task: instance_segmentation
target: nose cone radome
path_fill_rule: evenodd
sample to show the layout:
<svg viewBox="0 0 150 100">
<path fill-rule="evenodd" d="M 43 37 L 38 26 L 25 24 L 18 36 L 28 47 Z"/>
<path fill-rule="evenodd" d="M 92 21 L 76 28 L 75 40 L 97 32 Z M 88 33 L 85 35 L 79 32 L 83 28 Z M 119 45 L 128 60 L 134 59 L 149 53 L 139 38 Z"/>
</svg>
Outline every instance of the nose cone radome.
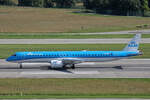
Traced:
<svg viewBox="0 0 150 100">
<path fill-rule="evenodd" d="M 11 62 L 12 61 L 11 57 L 8 57 L 6 60 L 6 61 Z"/>
</svg>

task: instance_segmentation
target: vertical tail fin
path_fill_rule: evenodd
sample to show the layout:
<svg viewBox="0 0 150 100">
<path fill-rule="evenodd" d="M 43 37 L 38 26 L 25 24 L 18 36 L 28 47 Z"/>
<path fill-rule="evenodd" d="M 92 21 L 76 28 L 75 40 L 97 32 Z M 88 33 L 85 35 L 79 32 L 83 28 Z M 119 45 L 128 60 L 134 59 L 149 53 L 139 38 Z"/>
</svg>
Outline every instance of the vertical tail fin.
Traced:
<svg viewBox="0 0 150 100">
<path fill-rule="evenodd" d="M 139 43 L 141 39 L 141 34 L 136 34 L 134 37 L 123 50 L 124 51 L 138 51 L 139 45 Z"/>
</svg>

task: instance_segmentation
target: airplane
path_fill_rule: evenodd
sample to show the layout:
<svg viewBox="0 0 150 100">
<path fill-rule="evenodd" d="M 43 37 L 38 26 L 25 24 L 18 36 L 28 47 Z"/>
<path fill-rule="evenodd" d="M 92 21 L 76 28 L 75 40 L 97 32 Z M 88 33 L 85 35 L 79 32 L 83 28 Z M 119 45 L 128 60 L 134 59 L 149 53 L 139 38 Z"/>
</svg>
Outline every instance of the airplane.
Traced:
<svg viewBox="0 0 150 100">
<path fill-rule="evenodd" d="M 17 52 L 11 56 L 6 59 L 6 61 L 11 62 L 17 63 L 20 65 L 20 69 L 22 69 L 22 63 L 49 63 L 51 64 L 50 68 L 55 69 L 62 68 L 66 68 L 66 66 L 70 68 L 75 69 L 75 64 L 86 62 L 105 62 L 118 60 L 131 57 L 134 56 L 138 56 L 143 54 L 142 52 L 138 50 L 139 46 L 139 43 L 141 38 L 141 34 L 136 34 L 134 37 L 127 45 L 122 51 L 84 51 L 86 50 L 82 51 L 46 51 L 28 52 Z"/>
</svg>

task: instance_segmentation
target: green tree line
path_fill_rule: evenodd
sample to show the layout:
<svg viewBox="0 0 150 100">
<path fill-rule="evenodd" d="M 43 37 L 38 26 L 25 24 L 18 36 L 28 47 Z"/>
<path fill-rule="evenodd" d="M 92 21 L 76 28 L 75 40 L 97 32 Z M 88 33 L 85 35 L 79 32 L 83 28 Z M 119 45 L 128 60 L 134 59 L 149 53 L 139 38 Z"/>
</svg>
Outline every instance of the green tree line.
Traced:
<svg viewBox="0 0 150 100">
<path fill-rule="evenodd" d="M 18 5 L 21 6 L 25 6 L 40 7 L 46 7 L 44 8 L 55 7 L 53 6 L 60 8 L 70 8 L 74 6 L 75 6 L 75 0 L 18 0 Z"/>
<path fill-rule="evenodd" d="M 0 5 L 15 5 L 15 3 L 11 0 L 0 0 Z"/>
<path fill-rule="evenodd" d="M 71 8 L 75 6 L 77 2 L 83 2 L 83 6 L 87 9 L 89 9 L 93 10 L 97 13 L 108 14 L 120 15 L 133 16 L 133 15 L 140 16 L 150 16 L 150 0 L 15 0 L 18 1 L 18 6 L 25 6 L 38 7 L 51 8 L 49 7 L 66 8 Z M 14 0 L 0 0 L 0 4 L 3 5 L 14 5 Z"/>
<path fill-rule="evenodd" d="M 18 4 L 16 5 L 20 6 L 24 6 L 39 7 L 43 7 L 47 8 L 52 7 L 67 8 L 70 8 L 75 6 L 76 2 L 77 1 L 79 2 L 81 0 L 22 0 L 18 0 Z M 13 5 L 13 0 L 0 0 L 0 5 Z"/>
<path fill-rule="evenodd" d="M 91 9 L 98 13 L 110 14 L 121 15 L 142 15 L 142 16 L 146 14 L 149 10 L 150 2 L 150 0 L 84 0 L 84 5 L 86 9 Z"/>
</svg>

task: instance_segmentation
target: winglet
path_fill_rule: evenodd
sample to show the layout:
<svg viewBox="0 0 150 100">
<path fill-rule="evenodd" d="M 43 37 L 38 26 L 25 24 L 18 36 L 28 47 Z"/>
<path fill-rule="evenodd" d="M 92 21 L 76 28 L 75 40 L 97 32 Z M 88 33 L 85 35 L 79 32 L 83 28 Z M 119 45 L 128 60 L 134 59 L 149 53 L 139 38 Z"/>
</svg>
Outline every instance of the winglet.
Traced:
<svg viewBox="0 0 150 100">
<path fill-rule="evenodd" d="M 139 43 L 141 39 L 141 34 L 136 34 L 134 37 L 123 50 L 124 51 L 138 51 L 139 45 Z"/>
</svg>

